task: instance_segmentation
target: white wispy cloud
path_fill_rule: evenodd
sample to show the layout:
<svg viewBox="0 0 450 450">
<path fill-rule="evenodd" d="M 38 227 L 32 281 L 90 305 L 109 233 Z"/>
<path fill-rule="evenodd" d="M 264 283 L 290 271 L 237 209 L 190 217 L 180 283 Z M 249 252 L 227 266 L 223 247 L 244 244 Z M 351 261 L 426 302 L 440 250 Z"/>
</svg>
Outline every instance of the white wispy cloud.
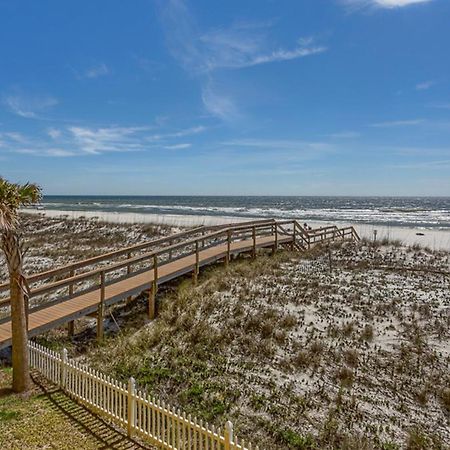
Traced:
<svg viewBox="0 0 450 450">
<path fill-rule="evenodd" d="M 53 139 L 56 139 L 60 137 L 62 133 L 63 132 L 59 129 L 54 128 L 50 128 L 47 130 L 47 134 Z"/>
<path fill-rule="evenodd" d="M 210 114 L 223 120 L 230 120 L 241 116 L 236 100 L 228 93 L 224 92 L 214 85 L 214 74 L 219 70 L 225 70 L 238 69 L 303 58 L 325 52 L 326 46 L 317 44 L 312 37 L 300 37 L 294 44 L 286 45 L 277 44 L 270 32 L 274 22 L 249 22 L 241 21 L 207 30 L 201 30 L 184 0 L 165 0 L 160 2 L 160 13 L 166 36 L 168 46 L 173 56 L 185 70 L 192 75 L 201 77 L 203 85 L 201 98 L 206 111 Z"/>
<path fill-rule="evenodd" d="M 244 139 L 236 139 L 222 142 L 223 145 L 235 147 L 249 147 L 257 149 L 286 150 L 295 150 L 322 151 L 328 151 L 334 148 L 333 146 L 326 142 L 317 141 L 319 142 L 312 141 L 314 142 L 300 140 L 270 139 L 248 138 Z"/>
<path fill-rule="evenodd" d="M 423 124 L 425 121 L 425 119 L 413 119 L 409 120 L 399 120 L 382 122 L 378 123 L 374 123 L 370 125 L 371 127 L 380 128 L 402 127 L 407 126 L 413 126 Z"/>
<path fill-rule="evenodd" d="M 194 135 L 205 132 L 208 128 L 202 125 L 198 125 L 196 126 L 195 126 L 178 131 L 177 132 L 167 133 L 163 135 L 166 138 L 172 138 L 183 137 L 187 136 Z"/>
<path fill-rule="evenodd" d="M 351 9 L 377 8 L 394 9 L 409 6 L 411 5 L 429 3 L 434 0 L 340 0 L 344 5 Z"/>
<path fill-rule="evenodd" d="M 189 136 L 198 134 L 202 133 L 208 129 L 204 125 L 199 125 L 176 131 L 168 132 L 156 134 L 153 134 L 147 137 L 147 141 L 161 141 L 169 139 Z"/>
<path fill-rule="evenodd" d="M 450 102 L 438 102 L 434 103 L 430 103 L 429 105 L 426 106 L 433 108 L 442 109 L 450 109 Z"/>
<path fill-rule="evenodd" d="M 450 167 L 450 159 L 444 159 L 446 160 L 425 161 L 413 162 L 393 165 L 389 168 L 401 169 L 422 170 L 430 169 L 439 170 L 448 170 Z"/>
<path fill-rule="evenodd" d="M 202 56 L 205 69 L 209 71 L 223 68 L 236 69 L 277 62 L 292 60 L 324 52 L 328 49 L 324 46 L 315 44 L 314 39 L 310 37 L 306 38 L 299 38 L 296 46 L 289 49 L 281 48 L 275 48 L 271 49 L 264 36 L 255 34 L 255 28 L 251 28 L 241 25 L 234 25 L 230 28 L 216 30 L 202 36 L 201 40 L 204 45 Z"/>
<path fill-rule="evenodd" d="M 361 133 L 354 131 L 341 131 L 343 132 L 339 132 L 331 134 L 330 137 L 340 139 L 349 139 L 356 138 L 361 136 Z"/>
<path fill-rule="evenodd" d="M 86 153 L 97 154 L 105 152 L 124 152 L 142 150 L 143 146 L 141 139 L 136 138 L 136 133 L 140 131 L 145 131 L 149 127 L 120 127 L 114 126 L 102 128 L 93 128 L 74 126 L 68 129 L 80 149 Z"/>
<path fill-rule="evenodd" d="M 110 69 L 108 67 L 105 63 L 99 63 L 89 68 L 83 73 L 82 77 L 92 79 L 107 75 L 110 73 Z"/>
<path fill-rule="evenodd" d="M 55 157 L 68 157 L 88 155 L 98 155 L 113 152 L 128 152 L 162 150 L 178 150 L 190 148 L 192 144 L 185 141 L 180 141 L 182 137 L 198 135 L 208 128 L 200 125 L 159 134 L 150 134 L 154 130 L 154 126 L 119 126 L 113 125 L 106 127 L 91 127 L 74 125 L 57 128 L 46 128 L 37 134 L 27 135 L 14 131 L 0 132 L 0 144 L 9 152 L 36 156 Z"/>
<path fill-rule="evenodd" d="M 165 149 L 174 150 L 190 148 L 193 145 L 189 143 L 179 143 L 181 144 L 165 145 L 164 147 Z"/>
<path fill-rule="evenodd" d="M 415 89 L 418 90 L 427 90 L 431 88 L 432 86 L 436 84 L 436 82 L 432 80 L 427 80 L 429 81 L 426 81 L 416 84 Z"/>
<path fill-rule="evenodd" d="M 189 10 L 185 1 L 181 0 L 167 0 L 161 10 L 161 14 L 165 27 L 168 44 L 173 55 L 188 71 L 196 73 L 207 73 L 219 69 L 235 69 L 276 62 L 296 59 L 324 52 L 328 49 L 322 45 L 317 45 L 311 37 L 298 39 L 296 45 L 290 48 L 276 47 L 273 39 L 268 39 L 268 33 L 273 24 L 269 22 L 238 22 L 224 27 L 220 27 L 204 32 L 200 31 L 195 19 Z"/>
<path fill-rule="evenodd" d="M 13 113 L 24 118 L 39 118 L 39 114 L 58 104 L 58 100 L 54 97 L 50 96 L 28 95 L 21 93 L 7 94 L 3 98 L 3 104 Z"/>
<path fill-rule="evenodd" d="M 203 88 L 202 93 L 202 98 L 203 104 L 205 108 L 210 114 L 226 121 L 233 120 L 237 119 L 240 115 L 238 108 L 234 100 L 229 96 L 223 94 L 219 92 L 210 84 L 209 84 Z"/>
</svg>

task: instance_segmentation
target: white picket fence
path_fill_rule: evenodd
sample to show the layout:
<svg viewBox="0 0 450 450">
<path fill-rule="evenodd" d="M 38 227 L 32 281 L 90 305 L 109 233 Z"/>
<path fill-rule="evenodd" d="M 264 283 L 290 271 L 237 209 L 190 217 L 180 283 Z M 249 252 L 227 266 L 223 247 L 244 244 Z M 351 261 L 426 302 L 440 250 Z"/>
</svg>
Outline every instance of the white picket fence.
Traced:
<svg viewBox="0 0 450 450">
<path fill-rule="evenodd" d="M 194 418 L 148 395 L 136 388 L 134 379 L 130 378 L 127 385 L 118 381 L 74 360 L 68 358 L 66 348 L 60 353 L 46 348 L 29 340 L 30 365 L 72 397 L 86 406 L 100 416 L 111 420 L 126 430 L 129 436 L 136 435 L 157 448 L 175 450 L 252 450 L 252 444 L 246 444 L 242 439 L 238 444 L 238 439 L 234 436 L 232 423 L 228 421 L 222 431 Z"/>
</svg>

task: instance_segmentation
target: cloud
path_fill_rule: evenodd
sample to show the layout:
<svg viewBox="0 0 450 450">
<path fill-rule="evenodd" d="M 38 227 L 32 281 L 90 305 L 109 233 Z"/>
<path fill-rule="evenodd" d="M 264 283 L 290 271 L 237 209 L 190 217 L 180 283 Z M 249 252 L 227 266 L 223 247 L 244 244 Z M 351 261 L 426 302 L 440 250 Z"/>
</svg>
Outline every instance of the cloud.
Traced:
<svg viewBox="0 0 450 450">
<path fill-rule="evenodd" d="M 305 161 L 319 160 L 330 155 L 337 151 L 337 147 L 328 142 L 318 141 L 307 141 L 296 139 L 275 139 L 253 138 L 239 138 L 221 142 L 221 151 L 215 152 L 216 164 L 217 166 L 217 158 L 220 157 L 218 164 L 221 168 L 228 166 L 230 170 L 239 170 L 244 168 L 252 173 L 261 169 L 274 171 L 281 170 L 297 171 L 305 169 Z"/>
<path fill-rule="evenodd" d="M 342 132 L 334 133 L 330 135 L 330 137 L 340 139 L 349 139 L 356 138 L 361 136 L 361 133 L 353 131 L 344 131 Z"/>
<path fill-rule="evenodd" d="M 263 36 L 254 35 L 254 29 L 249 33 L 246 27 L 243 28 L 245 32 L 242 32 L 242 26 L 234 26 L 228 29 L 215 30 L 214 32 L 202 36 L 201 40 L 205 44 L 204 53 L 204 64 L 209 72 L 216 69 L 237 69 L 276 62 L 287 61 L 325 52 L 328 49 L 324 46 L 316 45 L 312 38 L 299 38 L 296 46 L 290 49 L 278 48 L 270 49 Z"/>
<path fill-rule="evenodd" d="M 39 118 L 39 113 L 40 113 L 58 104 L 59 103 L 56 98 L 49 96 L 31 96 L 18 93 L 4 96 L 3 103 L 10 111 L 19 116 L 25 118 Z"/>
<path fill-rule="evenodd" d="M 58 128 L 50 128 L 44 129 L 38 134 L 28 136 L 14 131 L 0 132 L 0 144 L 9 152 L 36 156 L 57 157 L 65 157 L 93 155 L 98 155 L 111 152 L 125 152 L 148 151 L 159 149 L 176 150 L 185 149 L 191 147 L 192 143 L 179 142 L 180 137 L 191 136 L 204 132 L 207 128 L 201 125 L 160 134 L 148 134 L 155 127 L 149 126 L 120 126 L 112 125 L 108 127 L 90 127 L 74 125 Z"/>
<path fill-rule="evenodd" d="M 214 88 L 210 85 L 203 88 L 202 94 L 202 98 L 203 104 L 206 110 L 212 115 L 224 120 L 228 121 L 236 119 L 240 116 L 237 106 L 234 100 L 230 97 L 219 92 Z"/>
<path fill-rule="evenodd" d="M 182 143 L 178 144 L 168 145 L 164 146 L 165 149 L 174 150 L 190 148 L 193 145 L 189 143 Z"/>
<path fill-rule="evenodd" d="M 134 56 L 138 67 L 143 71 L 150 75 L 153 80 L 156 80 L 165 67 L 165 65 L 159 61 L 154 60 L 140 56 Z"/>
<path fill-rule="evenodd" d="M 422 82 L 417 84 L 415 87 L 416 90 L 427 90 L 431 88 L 432 86 L 436 84 L 435 81 L 430 80 L 428 81 Z"/>
<path fill-rule="evenodd" d="M 164 135 L 165 138 L 182 137 L 202 133 L 208 129 L 205 126 L 199 125 L 197 126 L 196 126 L 181 130 L 177 132 L 169 133 Z"/>
<path fill-rule="evenodd" d="M 323 142 L 313 142 L 298 140 L 270 139 L 248 138 L 246 139 L 237 139 L 223 142 L 222 145 L 237 147 L 248 147 L 261 149 L 284 150 L 297 150 L 320 151 L 330 151 L 333 147 L 329 143 Z"/>
<path fill-rule="evenodd" d="M 147 136 L 147 140 L 152 141 L 158 141 L 187 136 L 194 135 L 202 133 L 208 129 L 204 126 L 200 125 L 174 132 L 170 132 L 161 134 L 154 134 L 148 137 Z"/>
<path fill-rule="evenodd" d="M 434 0 L 341 0 L 341 2 L 351 10 L 369 8 L 373 8 L 394 9 L 408 6 L 418 4 L 429 3 Z"/>
<path fill-rule="evenodd" d="M 442 109 L 450 109 L 450 102 L 438 102 L 436 103 L 432 103 L 426 106 L 433 108 Z"/>
<path fill-rule="evenodd" d="M 445 160 L 429 161 L 424 161 L 408 163 L 395 165 L 391 166 L 391 168 L 400 169 L 415 169 L 422 170 L 431 169 L 448 170 L 450 167 L 450 158 Z"/>
<path fill-rule="evenodd" d="M 371 127 L 380 128 L 390 128 L 397 127 L 412 126 L 419 125 L 425 122 L 425 120 L 423 119 L 415 119 L 411 120 L 403 120 L 391 121 L 376 123 L 370 125 Z"/>
<path fill-rule="evenodd" d="M 136 138 L 136 132 L 147 130 L 149 127 L 118 127 L 114 126 L 103 128 L 93 128 L 73 126 L 68 129 L 81 150 L 86 153 L 95 154 L 106 152 L 124 152 L 141 150 L 144 148 L 141 140 Z"/>
<path fill-rule="evenodd" d="M 110 71 L 107 65 L 103 63 L 98 63 L 100 64 L 95 65 L 88 69 L 83 73 L 82 78 L 87 78 L 94 79 L 99 77 L 109 75 Z"/>
<path fill-rule="evenodd" d="M 194 76 L 200 77 L 203 84 L 201 99 L 206 110 L 212 115 L 223 120 L 230 120 L 242 116 L 239 111 L 235 100 L 229 95 L 219 91 L 217 86 L 213 86 L 214 74 L 220 70 L 233 70 L 302 58 L 322 53 L 328 49 L 324 46 L 316 44 L 312 37 L 299 38 L 294 45 L 286 46 L 278 45 L 273 37 L 269 37 L 270 30 L 273 26 L 273 22 L 235 22 L 227 26 L 222 26 L 207 30 L 201 30 L 184 0 L 160 0 L 160 15 L 166 37 L 168 47 L 172 55 L 187 72 Z"/>
<path fill-rule="evenodd" d="M 62 133 L 62 131 L 58 129 L 53 128 L 49 128 L 47 131 L 47 133 L 52 139 L 56 139 L 60 137 Z"/>
<path fill-rule="evenodd" d="M 220 27 L 204 32 L 199 30 L 195 19 L 188 9 L 186 2 L 179 0 L 167 0 L 161 10 L 161 16 L 165 31 L 169 48 L 176 60 L 187 70 L 192 73 L 208 73 L 220 69 L 236 69 L 276 62 L 292 60 L 324 52 L 327 48 L 321 45 L 316 45 L 311 37 L 298 39 L 296 45 L 290 48 L 276 47 L 273 42 L 267 35 L 273 24 L 269 22 L 237 22 L 225 27 Z"/>
</svg>

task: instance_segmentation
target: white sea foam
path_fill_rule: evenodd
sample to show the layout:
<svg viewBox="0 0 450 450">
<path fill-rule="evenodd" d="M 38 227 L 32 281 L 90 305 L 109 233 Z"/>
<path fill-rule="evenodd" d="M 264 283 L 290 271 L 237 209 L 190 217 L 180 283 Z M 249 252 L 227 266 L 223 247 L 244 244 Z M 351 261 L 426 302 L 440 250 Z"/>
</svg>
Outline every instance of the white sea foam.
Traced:
<svg viewBox="0 0 450 450">
<path fill-rule="evenodd" d="M 223 215 L 249 217 L 268 217 L 291 218 L 303 217 L 307 220 L 326 220 L 342 222 L 383 224 L 392 225 L 406 225 L 413 226 L 449 228 L 450 220 L 450 210 L 429 210 L 422 208 L 376 208 L 372 209 L 344 208 L 319 208 L 291 209 L 267 207 L 202 206 L 167 204 L 160 205 L 156 204 L 137 204 L 125 203 L 121 204 L 93 202 L 86 202 L 79 205 L 86 211 L 119 211 L 128 210 L 145 213 L 166 214 Z M 44 206 L 55 209 L 71 210 L 70 203 L 45 202 Z"/>
<path fill-rule="evenodd" d="M 53 210 L 41 211 L 30 209 L 24 211 L 37 214 L 44 214 L 49 217 L 60 217 L 65 216 L 74 219 L 82 217 L 93 218 L 106 222 L 119 223 L 144 223 L 163 224 L 180 227 L 190 227 L 202 225 L 215 225 L 248 220 L 259 216 L 251 217 L 241 217 L 222 215 L 215 215 L 159 214 L 120 212 L 88 211 Z M 342 222 L 339 226 L 346 226 L 353 224 L 361 237 L 373 239 L 375 229 L 377 233 L 377 239 L 399 240 L 408 245 L 416 244 L 436 250 L 450 250 L 450 230 L 430 229 L 426 230 L 419 228 Z M 328 225 L 337 224 L 333 221 L 308 221 L 308 224 L 314 228 Z M 303 214 L 293 218 L 297 219 L 302 223 L 306 221 Z"/>
</svg>

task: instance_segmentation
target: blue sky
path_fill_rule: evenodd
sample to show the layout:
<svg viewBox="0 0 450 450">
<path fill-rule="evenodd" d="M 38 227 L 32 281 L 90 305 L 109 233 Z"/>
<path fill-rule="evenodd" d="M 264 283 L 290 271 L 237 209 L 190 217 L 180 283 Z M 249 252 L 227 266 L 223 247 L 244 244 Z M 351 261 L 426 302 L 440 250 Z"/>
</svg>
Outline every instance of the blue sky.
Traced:
<svg viewBox="0 0 450 450">
<path fill-rule="evenodd" d="M 95 194 L 354 195 L 450 195 L 450 0 L 189 0 L 20 1 L 0 0 L 0 175 L 17 182 L 34 181 L 42 185 L 46 194 Z"/>
</svg>

